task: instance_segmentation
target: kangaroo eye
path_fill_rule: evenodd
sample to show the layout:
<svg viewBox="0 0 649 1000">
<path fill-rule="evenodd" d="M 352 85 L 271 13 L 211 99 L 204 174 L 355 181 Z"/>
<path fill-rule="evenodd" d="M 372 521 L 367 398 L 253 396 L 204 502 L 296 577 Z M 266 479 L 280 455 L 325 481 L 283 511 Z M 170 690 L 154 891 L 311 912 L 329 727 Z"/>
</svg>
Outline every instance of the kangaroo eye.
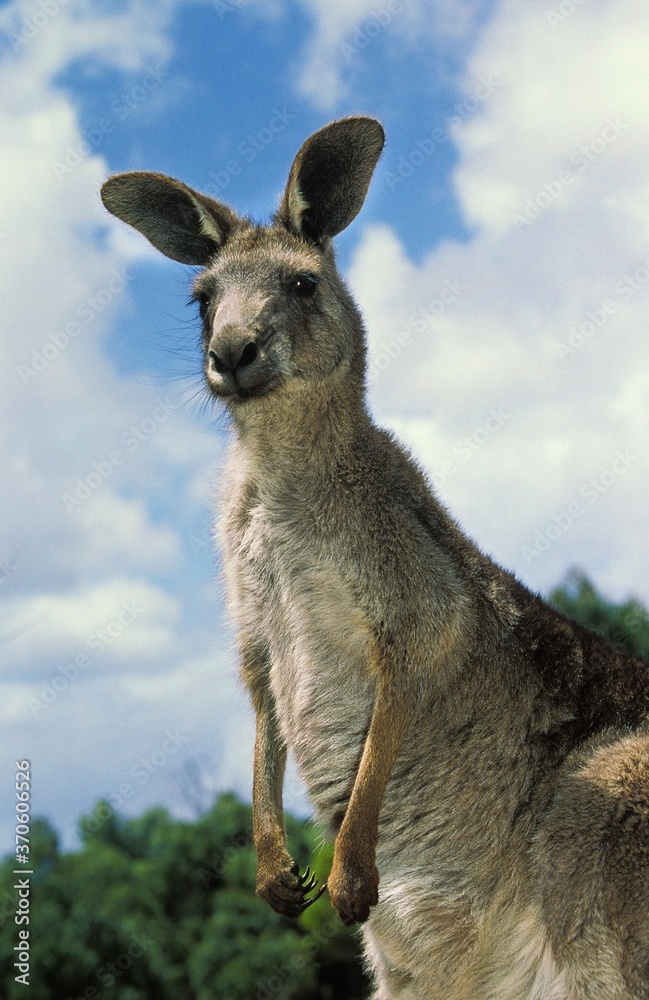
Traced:
<svg viewBox="0 0 649 1000">
<path fill-rule="evenodd" d="M 305 272 L 294 277 L 291 281 L 289 287 L 290 292 L 300 297 L 309 297 L 313 295 L 318 283 L 317 277 L 311 273 Z"/>
<path fill-rule="evenodd" d="M 199 292 L 194 297 L 194 301 L 198 303 L 199 311 L 201 319 L 205 319 L 209 309 L 211 298 L 206 292 Z"/>
</svg>

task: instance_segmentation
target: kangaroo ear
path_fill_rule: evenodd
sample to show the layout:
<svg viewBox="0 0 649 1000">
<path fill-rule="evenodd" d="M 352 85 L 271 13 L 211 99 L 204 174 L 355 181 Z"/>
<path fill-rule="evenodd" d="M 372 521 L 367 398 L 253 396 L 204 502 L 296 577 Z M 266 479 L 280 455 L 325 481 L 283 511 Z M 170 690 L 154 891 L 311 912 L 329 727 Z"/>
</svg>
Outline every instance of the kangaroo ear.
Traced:
<svg viewBox="0 0 649 1000">
<path fill-rule="evenodd" d="M 237 215 L 226 206 L 195 191 L 176 179 L 152 172 L 131 172 L 113 176 L 102 185 L 101 196 L 105 207 L 114 215 L 140 231 L 157 249 L 170 258 L 185 264 L 204 266 L 221 248 L 232 230 L 240 221 Z"/>
<path fill-rule="evenodd" d="M 360 211 L 385 140 L 383 128 L 379 122 L 370 117 L 350 117 L 332 123 L 312 135 L 301 147 L 292 166 L 287 186 L 278 213 L 278 219 L 291 231 L 317 243 L 322 243 L 345 229 Z"/>
</svg>

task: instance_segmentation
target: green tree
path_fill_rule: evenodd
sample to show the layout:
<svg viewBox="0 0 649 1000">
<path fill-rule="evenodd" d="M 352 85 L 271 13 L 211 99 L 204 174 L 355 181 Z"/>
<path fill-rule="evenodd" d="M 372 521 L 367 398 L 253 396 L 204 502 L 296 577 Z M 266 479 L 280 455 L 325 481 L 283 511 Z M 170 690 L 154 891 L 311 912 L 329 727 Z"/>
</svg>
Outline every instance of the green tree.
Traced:
<svg viewBox="0 0 649 1000">
<path fill-rule="evenodd" d="M 164 809 L 153 809 L 136 818 L 124 818 L 103 801 L 80 821 L 81 850 L 61 855 L 55 832 L 45 820 L 33 820 L 31 835 L 32 892 L 30 916 L 31 970 L 29 997 L 38 1000 L 174 1000 L 323 1000 L 359 998 L 367 986 L 360 966 L 357 935 L 343 927 L 324 897 L 294 923 L 277 915 L 254 895 L 256 861 L 252 839 L 251 808 L 229 793 L 218 797 L 211 810 L 194 823 L 174 821 Z M 25 987 L 15 982 L 14 953 L 18 930 L 15 924 L 14 859 L 9 857 L 0 867 L 0 971 L 7 1000 L 25 996 Z M 320 877 L 326 877 L 331 866 L 331 847 L 320 847 L 321 836 L 312 823 L 288 817 L 286 825 L 292 852 L 304 864 L 313 857 Z"/>
<path fill-rule="evenodd" d="M 551 592 L 549 600 L 556 608 L 581 623 L 599 632 L 628 653 L 649 659 L 649 615 L 641 603 L 632 598 L 619 603 L 610 602 L 600 595 L 590 580 L 580 570 L 572 570 L 563 583 Z"/>
</svg>

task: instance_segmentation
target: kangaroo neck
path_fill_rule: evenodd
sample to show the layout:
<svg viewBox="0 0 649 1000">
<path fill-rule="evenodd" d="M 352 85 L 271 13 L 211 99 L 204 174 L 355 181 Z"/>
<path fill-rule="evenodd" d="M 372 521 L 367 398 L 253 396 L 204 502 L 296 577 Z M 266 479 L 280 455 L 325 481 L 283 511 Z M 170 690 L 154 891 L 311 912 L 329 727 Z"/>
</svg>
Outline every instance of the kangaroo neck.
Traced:
<svg viewBox="0 0 649 1000">
<path fill-rule="evenodd" d="M 362 390 L 350 386 L 348 378 L 341 386 L 333 378 L 319 384 L 307 385 L 294 383 L 264 399 L 247 402 L 233 412 L 233 422 L 239 445 L 262 477 L 299 478 L 328 478 L 343 463 L 347 465 L 359 441 L 371 425 Z"/>
</svg>

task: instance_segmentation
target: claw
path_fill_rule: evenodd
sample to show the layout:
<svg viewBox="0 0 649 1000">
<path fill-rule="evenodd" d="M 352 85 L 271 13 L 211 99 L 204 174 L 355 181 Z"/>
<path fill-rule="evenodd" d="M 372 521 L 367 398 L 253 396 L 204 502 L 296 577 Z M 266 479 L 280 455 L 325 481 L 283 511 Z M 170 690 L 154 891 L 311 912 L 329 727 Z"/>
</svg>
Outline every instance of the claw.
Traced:
<svg viewBox="0 0 649 1000">
<path fill-rule="evenodd" d="M 319 899 L 323 894 L 327 887 L 326 883 L 323 884 L 315 895 L 309 899 L 304 901 L 302 905 L 302 912 L 303 912 Z"/>
<path fill-rule="evenodd" d="M 279 872 L 274 877 L 266 880 L 262 878 L 258 883 L 257 893 L 278 913 L 291 918 L 296 918 L 321 897 L 326 889 L 326 884 L 319 888 L 312 897 L 307 899 L 307 895 L 315 890 L 319 880 L 309 865 L 304 874 L 300 876 L 298 863 L 293 863 L 290 867 Z"/>
<path fill-rule="evenodd" d="M 315 873 L 311 875 L 311 878 L 307 884 L 303 885 L 303 892 L 308 893 L 314 889 L 318 882 Z"/>
</svg>

